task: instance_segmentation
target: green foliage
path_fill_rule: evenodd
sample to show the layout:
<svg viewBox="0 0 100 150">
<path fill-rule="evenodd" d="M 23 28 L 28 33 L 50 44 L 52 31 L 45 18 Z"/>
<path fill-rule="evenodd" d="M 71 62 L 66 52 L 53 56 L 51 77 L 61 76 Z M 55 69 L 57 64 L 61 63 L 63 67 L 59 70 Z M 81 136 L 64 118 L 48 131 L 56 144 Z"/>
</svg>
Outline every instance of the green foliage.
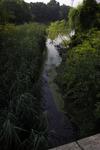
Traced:
<svg viewBox="0 0 100 150">
<path fill-rule="evenodd" d="M 88 1 L 90 0 L 84 0 L 82 5 L 81 5 L 76 8 L 74 8 L 70 9 L 69 16 L 68 15 L 69 21 L 69 29 L 71 30 L 75 29 L 77 33 L 77 31 L 83 31 L 81 32 L 86 31 L 84 32 L 88 31 L 88 29 L 95 27 L 100 27 L 100 18 L 99 20 L 100 16 L 99 18 L 100 14 L 100 9 L 99 4 L 96 4 L 98 3 L 94 0 Z"/>
<path fill-rule="evenodd" d="M 87 29 L 88 29 L 95 26 L 96 14 L 98 11 L 98 9 L 97 4 L 95 0 L 90 0 L 92 1 L 88 0 L 84 0 L 83 2 L 83 6 L 80 12 L 80 19 L 79 17 L 80 20 L 81 28 L 86 30 Z"/>
<path fill-rule="evenodd" d="M 86 136 L 95 132 L 97 132 L 97 128 L 96 130 L 95 127 L 100 125 L 100 105 L 99 107 L 100 97 L 99 89 L 100 85 L 100 62 L 99 64 L 100 56 L 100 30 L 99 32 L 100 26 L 100 4 L 99 4 L 94 0 L 84 0 L 82 5 L 81 5 L 76 8 L 71 8 L 68 17 L 68 22 L 61 20 L 63 21 L 58 21 L 53 23 L 49 26 L 48 31 L 49 38 L 54 39 L 60 34 L 64 34 L 68 35 L 71 31 L 75 30 L 75 35 L 71 37 L 72 38 L 68 41 L 62 41 L 67 45 L 66 49 L 62 50 L 63 55 L 62 56 L 62 63 L 58 69 L 57 82 L 61 90 L 65 104 L 65 111 L 67 111 L 71 116 L 73 121 L 77 124 L 80 129 L 80 135 L 81 137 Z M 99 126 L 99 131 L 100 131 L 100 127 Z"/>
<path fill-rule="evenodd" d="M 100 31 L 93 30 L 85 35 L 84 35 L 82 40 L 82 34 L 81 37 L 81 41 L 76 46 L 72 43 L 71 48 L 72 46 L 74 47 L 67 52 L 66 61 L 62 63 L 61 67 L 60 65 L 61 70 L 59 72 L 57 77 L 57 81 L 60 87 L 63 94 L 65 105 L 65 110 L 72 116 L 73 120 L 80 128 L 80 132 L 81 136 L 85 136 L 90 134 L 93 133 L 94 125 L 95 119 L 96 121 L 95 114 L 95 107 L 98 103 L 99 98 L 98 97 L 99 93 L 100 81 L 100 67 L 99 63 L 100 57 L 100 51 L 99 53 L 100 47 L 99 41 L 100 37 Z M 98 105 L 96 112 L 98 115 L 99 111 L 99 107 Z M 76 37 L 78 40 L 78 35 Z M 73 39 L 76 41 L 75 37 Z"/>
<path fill-rule="evenodd" d="M 44 57 L 45 43 L 45 26 L 35 23 L 33 24 L 27 24 L 19 26 L 11 25 L 12 24 L 4 25 L 0 25 L 0 148 L 3 150 L 32 150 L 30 149 L 36 150 L 40 150 L 40 146 L 43 150 L 47 149 L 46 134 L 46 129 L 47 129 L 45 116 L 42 111 L 41 102 L 41 90 L 40 85 L 41 83 L 39 79 L 41 74 L 43 61 Z"/>
<path fill-rule="evenodd" d="M 48 29 L 48 37 L 53 40 L 59 35 L 61 34 L 65 34 L 67 32 L 66 21 L 64 20 L 60 21 L 58 21 L 51 23 L 51 24 Z"/>
<path fill-rule="evenodd" d="M 68 24 L 69 32 L 72 30 L 78 30 L 76 29 L 80 28 L 79 18 L 80 12 L 82 6 L 80 5 L 76 8 L 71 8 L 68 15 Z"/>
</svg>

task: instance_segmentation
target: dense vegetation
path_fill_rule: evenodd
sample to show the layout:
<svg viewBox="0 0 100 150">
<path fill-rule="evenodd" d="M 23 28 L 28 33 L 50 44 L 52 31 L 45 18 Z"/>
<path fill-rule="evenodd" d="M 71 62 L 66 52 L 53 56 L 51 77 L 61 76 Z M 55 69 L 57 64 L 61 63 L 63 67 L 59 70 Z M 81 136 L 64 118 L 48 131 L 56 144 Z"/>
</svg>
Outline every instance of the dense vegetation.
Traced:
<svg viewBox="0 0 100 150">
<path fill-rule="evenodd" d="M 44 25 L 41 25 L 37 23 L 29 23 L 31 22 L 48 23 L 52 21 L 65 19 L 67 20 L 70 7 L 65 5 L 60 6 L 60 4 L 54 0 L 51 0 L 47 5 L 43 3 L 32 3 L 28 4 L 22 0 L 0 0 L 0 149 L 5 150 L 44 150 L 48 148 L 47 139 L 47 123 L 45 115 L 42 109 L 41 80 L 41 76 L 45 53 L 46 30 Z M 63 23 L 64 21 L 60 21 Z"/>
<path fill-rule="evenodd" d="M 100 31 L 96 30 L 95 30 L 90 33 L 86 35 L 82 34 L 84 35 L 81 37 L 82 42 L 78 45 L 74 46 L 68 50 L 66 58 L 66 61 L 62 63 L 57 80 L 63 94 L 63 96 L 65 104 L 65 109 L 71 116 L 73 120 L 78 126 L 80 128 L 80 132 L 81 136 L 85 136 L 89 134 L 94 132 L 96 123 L 97 119 L 95 115 L 96 106 L 98 102 L 100 97 L 99 98 L 100 76 L 100 67 L 99 63 L 100 57 L 100 51 L 99 53 L 100 46 L 99 42 L 100 36 Z M 77 37 L 78 43 L 80 39 L 80 37 L 81 36 Z M 71 45 L 72 44 L 76 44 L 76 40 L 72 43 L 71 41 Z"/>
<path fill-rule="evenodd" d="M 8 24 L 6 25 L 0 25 L 0 149 L 5 150 L 35 150 L 39 149 L 43 150 L 47 149 L 46 135 L 47 130 L 45 116 L 44 116 L 41 105 L 41 87 L 40 76 L 43 63 L 45 48 L 45 27 L 36 23 L 32 24 L 24 25 L 17 26 Z"/>
<path fill-rule="evenodd" d="M 67 18 L 69 10 L 70 7 L 65 5 L 60 6 L 60 4 L 54 0 L 51 0 L 47 5 L 41 2 L 33 3 L 27 3 L 22 0 L 0 0 L 0 25 L 1 23 L 3 24 L 8 22 L 13 23 L 19 24 L 22 23 L 31 22 L 35 21 L 41 23 L 48 23 L 52 21 L 64 19 L 68 20 L 67 19 Z"/>
<path fill-rule="evenodd" d="M 54 38 L 55 38 L 55 35 L 63 34 L 63 33 L 67 34 L 74 30 L 75 30 L 75 35 L 71 37 L 70 41 L 66 41 L 67 46 L 65 52 L 65 48 L 64 50 L 63 59 L 62 63 L 58 69 L 58 73 L 56 81 L 58 84 L 61 90 L 65 104 L 65 111 L 71 116 L 73 123 L 74 121 L 79 128 L 81 137 L 89 135 L 100 131 L 100 62 L 99 64 L 100 58 L 100 4 L 97 4 L 95 0 L 84 0 L 83 5 L 79 6 L 76 8 L 71 9 L 69 13 L 69 21 L 65 24 L 63 21 L 61 27 L 61 22 L 56 22 L 51 24 L 48 31 L 49 31 L 49 37 Z"/>
<path fill-rule="evenodd" d="M 54 0 L 51 0 L 47 5 L 43 3 L 32 3 L 28 4 L 22 0 L 0 0 L 0 149 L 5 150 L 43 150 L 47 149 L 47 130 L 46 119 L 45 115 L 42 110 L 41 87 L 41 75 L 45 54 L 46 29 L 44 25 L 41 25 L 37 23 L 28 23 L 31 22 L 48 23 L 53 21 L 48 29 L 47 29 L 49 37 L 53 40 L 56 36 L 61 35 L 67 34 L 71 36 L 70 32 L 75 30 L 75 35 L 71 37 L 69 41 L 64 41 L 63 43 L 66 48 L 63 55 L 62 62 L 58 69 L 58 75 L 56 81 L 60 88 L 65 104 L 65 111 L 71 116 L 72 120 L 80 129 L 80 137 L 84 136 L 100 131 L 100 93 L 99 89 L 100 85 L 100 66 L 99 62 L 100 58 L 100 51 L 99 53 L 100 45 L 100 4 L 97 4 L 95 0 L 84 0 L 83 4 L 77 8 L 70 9 L 70 7 L 64 5 L 60 7 L 59 3 Z"/>
</svg>

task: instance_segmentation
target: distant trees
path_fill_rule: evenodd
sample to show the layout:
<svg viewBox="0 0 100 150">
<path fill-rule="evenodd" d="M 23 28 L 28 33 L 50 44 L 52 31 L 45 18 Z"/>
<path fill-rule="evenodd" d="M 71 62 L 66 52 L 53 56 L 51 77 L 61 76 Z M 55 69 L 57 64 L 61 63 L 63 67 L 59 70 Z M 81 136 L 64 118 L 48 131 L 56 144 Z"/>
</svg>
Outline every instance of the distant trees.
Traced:
<svg viewBox="0 0 100 150">
<path fill-rule="evenodd" d="M 13 23 L 21 24 L 22 23 L 29 22 L 31 20 L 31 16 L 29 6 L 28 4 L 21 0 L 13 0 L 15 1 L 11 0 L 9 1 L 7 0 L 2 0 L 0 3 L 0 9 L 1 7 L 0 14 L 0 22 L 1 24 L 4 23 L 8 22 Z"/>
<path fill-rule="evenodd" d="M 47 5 L 41 2 L 36 2 L 38 3 L 30 3 L 31 12 L 32 18 L 34 21 L 39 22 L 45 22 L 43 23 L 47 22 L 48 18 L 48 10 Z"/>
<path fill-rule="evenodd" d="M 30 3 L 31 9 L 31 13 L 33 17 L 34 22 L 35 21 L 47 23 L 53 21 L 61 20 L 63 19 L 67 20 L 67 17 L 69 10 L 70 7 L 65 5 L 60 6 L 58 2 L 54 0 L 52 0 L 46 5 L 47 4 L 36 2 L 38 3 Z"/>
<path fill-rule="evenodd" d="M 70 7 L 65 5 L 61 6 L 60 7 L 59 3 L 54 0 L 51 0 L 47 5 L 41 2 L 33 3 L 29 3 L 31 4 L 26 3 L 22 0 L 1 0 L 0 3 L 0 22 L 1 24 L 7 22 L 9 22 L 19 24 L 27 22 L 31 22 L 34 21 L 42 23 L 47 23 L 51 21 L 54 21 L 63 19 L 67 19 L 67 17 L 69 10 Z"/>
<path fill-rule="evenodd" d="M 59 14 L 60 16 L 60 20 L 64 20 L 62 19 L 68 20 L 68 15 L 70 8 L 69 6 L 63 5 L 61 7 L 60 5 L 60 10 Z"/>
<path fill-rule="evenodd" d="M 59 20 L 59 16 L 60 6 L 58 2 L 54 0 L 51 0 L 47 5 L 49 12 L 49 19 L 52 21 Z"/>
</svg>

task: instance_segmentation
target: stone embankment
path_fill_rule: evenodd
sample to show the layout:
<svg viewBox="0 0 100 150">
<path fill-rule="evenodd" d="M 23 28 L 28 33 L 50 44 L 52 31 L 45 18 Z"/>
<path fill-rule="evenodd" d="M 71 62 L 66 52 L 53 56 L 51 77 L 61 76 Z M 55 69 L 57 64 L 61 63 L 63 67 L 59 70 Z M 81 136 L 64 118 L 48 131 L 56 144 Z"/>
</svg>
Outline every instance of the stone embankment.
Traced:
<svg viewBox="0 0 100 150">
<path fill-rule="evenodd" d="M 72 143 L 61 146 L 51 149 L 49 150 L 100 150 L 100 134 L 99 134 L 89 137 L 76 141 Z"/>
</svg>

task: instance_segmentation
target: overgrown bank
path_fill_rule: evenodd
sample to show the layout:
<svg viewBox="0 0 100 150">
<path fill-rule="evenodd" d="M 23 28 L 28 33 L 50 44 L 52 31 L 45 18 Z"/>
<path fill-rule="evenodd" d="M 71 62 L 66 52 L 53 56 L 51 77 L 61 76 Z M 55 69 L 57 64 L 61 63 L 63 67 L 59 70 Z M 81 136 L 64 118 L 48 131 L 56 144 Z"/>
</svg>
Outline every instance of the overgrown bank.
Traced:
<svg viewBox="0 0 100 150">
<path fill-rule="evenodd" d="M 100 115 L 99 104 L 100 97 L 99 93 L 100 81 L 100 66 L 99 62 L 100 58 L 100 51 L 99 53 L 100 46 L 99 42 L 100 36 L 100 31 L 96 30 L 94 30 L 89 33 L 81 35 L 81 37 L 77 35 L 77 38 L 75 35 L 72 39 L 69 47 L 66 52 L 66 58 L 65 60 L 65 55 L 63 61 L 58 70 L 57 81 L 58 85 L 60 86 L 61 92 L 63 95 L 63 97 L 65 105 L 65 110 L 70 116 L 72 120 L 72 122 L 76 123 L 80 131 L 80 136 L 83 137 L 100 131 L 99 125 L 100 125 L 99 119 Z M 80 45 L 75 42 L 80 42 L 78 41 L 81 40 Z"/>
<path fill-rule="evenodd" d="M 58 74 L 56 80 L 60 88 L 63 98 L 65 105 L 65 110 L 70 116 L 70 117 L 74 123 L 78 126 L 80 133 L 79 137 L 83 137 L 98 132 L 100 132 L 100 61 L 100 26 L 100 4 L 99 4 L 94 0 L 88 1 L 90 0 L 84 0 L 83 5 L 79 6 L 76 8 L 71 9 L 69 13 L 69 20 L 67 23 L 63 21 L 61 22 L 56 22 L 51 24 L 48 31 L 49 31 L 49 35 L 52 39 L 56 37 L 54 36 L 61 35 L 68 35 L 70 36 L 71 31 L 75 30 L 75 35 L 71 37 L 70 38 L 67 42 L 65 38 L 63 43 L 66 48 L 64 48 L 64 53 L 62 52 L 63 55 L 62 59 L 63 59 L 61 64 L 58 69 Z"/>
<path fill-rule="evenodd" d="M 36 23 L 32 24 L 24 25 L 17 26 L 8 24 L 9 25 L 0 25 L 0 149 L 5 150 L 28 150 L 32 149 L 36 150 L 39 149 L 43 150 L 47 149 L 46 132 L 46 128 L 47 130 L 46 124 L 45 117 L 42 111 L 41 102 L 41 83 L 40 78 L 43 62 L 45 50 L 45 27 Z"/>
</svg>

